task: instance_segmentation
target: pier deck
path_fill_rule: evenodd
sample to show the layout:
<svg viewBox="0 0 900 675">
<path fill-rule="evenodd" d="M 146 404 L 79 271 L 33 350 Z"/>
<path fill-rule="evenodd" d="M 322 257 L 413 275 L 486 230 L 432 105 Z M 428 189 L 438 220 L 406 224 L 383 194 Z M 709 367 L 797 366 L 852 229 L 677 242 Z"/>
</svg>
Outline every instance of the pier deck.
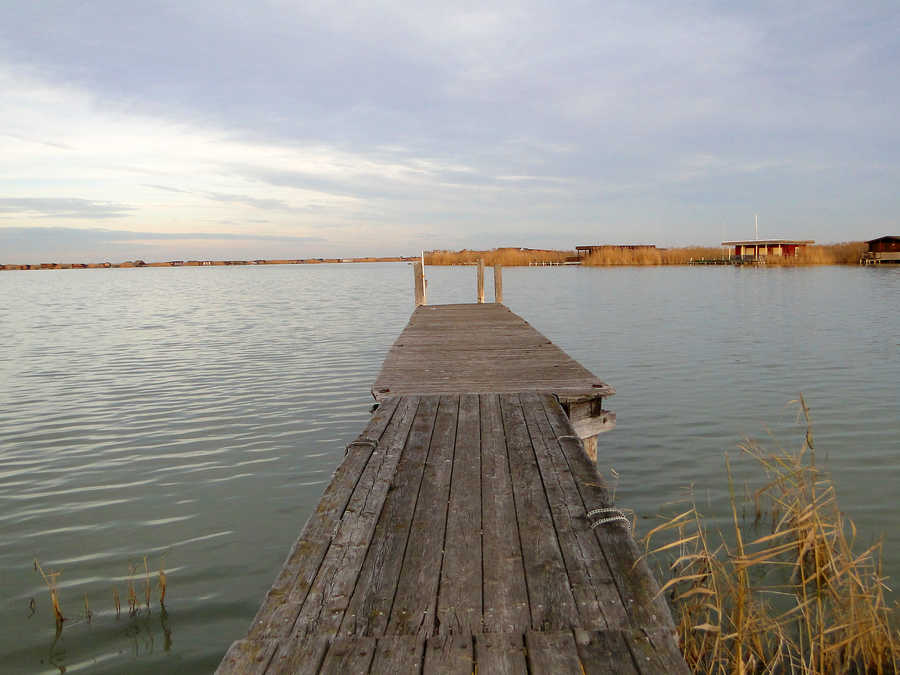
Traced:
<svg viewBox="0 0 900 675">
<path fill-rule="evenodd" d="M 540 391 L 553 393 L 565 399 L 587 399 L 611 396 L 615 391 L 555 345 L 526 321 L 503 305 L 490 304 L 427 305 L 416 308 L 408 324 L 389 351 L 372 391 L 377 400 L 402 394 L 481 392 L 513 392 Z"/>
<path fill-rule="evenodd" d="M 622 520 L 593 527 L 587 511 L 612 505 L 562 408 L 551 394 L 526 393 L 405 396 L 386 399 L 348 452 L 253 621 L 248 637 L 233 644 L 219 667 L 221 673 L 343 672 L 464 673 L 480 672 L 541 673 L 684 673 L 688 671 L 676 647 L 670 614 L 644 561 L 636 563 L 640 554 Z"/>
<path fill-rule="evenodd" d="M 381 403 L 361 435 L 352 443 L 254 618 L 247 637 L 232 644 L 219 666 L 218 673 L 686 673 L 669 610 L 623 519 L 597 522 L 613 512 L 588 515 L 591 510 L 614 507 L 581 439 L 597 432 L 600 399 L 615 392 L 501 304 L 419 307 L 390 352 L 372 392 Z"/>
</svg>

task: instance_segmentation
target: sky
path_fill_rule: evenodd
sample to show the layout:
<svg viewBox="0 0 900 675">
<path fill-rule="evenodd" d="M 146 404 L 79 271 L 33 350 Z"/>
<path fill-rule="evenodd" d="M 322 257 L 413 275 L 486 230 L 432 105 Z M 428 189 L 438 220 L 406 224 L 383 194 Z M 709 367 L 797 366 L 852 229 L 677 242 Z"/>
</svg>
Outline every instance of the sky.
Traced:
<svg viewBox="0 0 900 675">
<path fill-rule="evenodd" d="M 900 3 L 886 2 L 721 2 L 650 0 L 643 2 L 358 2 L 187 0 L 132 3 L 119 0 L 0 0 L 0 263 L 307 257 L 413 254 L 424 249 L 489 248 L 499 246 L 571 248 L 580 244 L 633 243 L 718 245 L 723 239 L 752 238 L 757 213 L 760 237 L 810 238 L 822 243 L 866 239 L 900 232 Z"/>
</svg>

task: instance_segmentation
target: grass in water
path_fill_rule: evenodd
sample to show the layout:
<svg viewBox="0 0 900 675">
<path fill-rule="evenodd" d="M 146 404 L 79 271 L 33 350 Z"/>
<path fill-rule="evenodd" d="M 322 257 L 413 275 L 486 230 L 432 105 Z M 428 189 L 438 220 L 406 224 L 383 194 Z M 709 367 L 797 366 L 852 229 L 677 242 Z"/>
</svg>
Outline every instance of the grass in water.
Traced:
<svg viewBox="0 0 900 675">
<path fill-rule="evenodd" d="M 148 612 L 150 611 L 151 589 L 150 574 L 149 569 L 148 560 L 146 556 L 144 556 L 143 559 L 145 575 L 145 605 Z"/>
<path fill-rule="evenodd" d="M 56 624 L 58 630 L 60 629 L 65 619 L 60 606 L 56 581 L 61 572 L 52 570 L 48 573 L 45 573 L 37 559 L 34 559 L 34 567 L 40 574 L 49 591 Z"/>
<path fill-rule="evenodd" d="M 58 632 L 66 618 L 61 611 L 57 580 L 61 572 L 53 571 L 45 572 L 38 560 L 34 558 L 34 570 L 39 572 L 49 592 Z M 141 611 L 136 585 L 138 582 L 138 563 L 130 562 L 128 568 L 128 576 L 126 582 L 128 610 L 129 617 L 136 617 Z M 149 557 L 143 556 L 144 575 L 143 584 L 143 598 L 146 611 L 149 616 L 151 609 L 152 587 L 152 577 Z M 165 570 L 165 556 L 160 558 L 157 576 L 157 586 L 160 609 L 164 614 L 167 589 L 167 576 Z M 90 605 L 88 594 L 83 594 L 83 620 L 90 624 L 95 614 Z M 116 620 L 121 617 L 121 602 L 119 590 L 114 585 L 111 590 Z M 32 597 L 29 607 L 30 611 L 29 618 L 36 613 L 36 603 Z"/>
<path fill-rule="evenodd" d="M 134 576 L 136 571 L 136 567 L 133 563 L 129 563 L 129 574 L 127 582 L 129 612 L 129 616 L 132 617 L 136 615 L 137 611 L 137 597 L 134 584 Z"/>
<path fill-rule="evenodd" d="M 807 428 L 800 450 L 768 452 L 750 440 L 739 447 L 765 471 L 768 480 L 752 497 L 755 513 L 753 522 L 740 518 L 728 459 L 732 533 L 712 532 L 695 505 L 648 532 L 644 539 L 648 555 L 666 556 L 671 576 L 659 591 L 669 595 L 683 653 L 693 672 L 706 673 L 895 673 L 900 665 L 900 636 L 892 627 L 894 612 L 885 602 L 886 580 L 881 571 L 881 541 L 858 551 L 855 525 L 838 510 L 833 481 L 817 466 L 808 409 L 802 396 L 798 402 Z M 770 523 L 769 532 L 759 532 L 765 516 Z"/>
<path fill-rule="evenodd" d="M 164 612 L 165 606 L 165 600 L 167 585 L 167 579 L 164 567 L 165 560 L 164 558 L 160 560 L 160 566 L 158 574 L 159 603 Z"/>
</svg>

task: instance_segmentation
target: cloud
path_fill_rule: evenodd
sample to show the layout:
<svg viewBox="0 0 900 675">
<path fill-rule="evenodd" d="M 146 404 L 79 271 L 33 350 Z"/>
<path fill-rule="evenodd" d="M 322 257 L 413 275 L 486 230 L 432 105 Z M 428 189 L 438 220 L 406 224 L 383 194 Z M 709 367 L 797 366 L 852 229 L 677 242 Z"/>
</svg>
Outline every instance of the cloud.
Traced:
<svg viewBox="0 0 900 675">
<path fill-rule="evenodd" d="M 68 218 L 89 218 L 93 219 L 120 218 L 129 215 L 134 209 L 126 205 L 109 202 L 100 202 L 91 200 L 75 198 L 0 198 L 0 214 L 9 214 L 18 216 L 33 217 Z"/>
<path fill-rule="evenodd" d="M 245 204 L 257 208 L 265 210 L 272 210 L 293 211 L 294 209 L 284 201 L 279 199 L 263 199 L 245 195 L 211 192 L 213 193 L 202 193 L 208 198 L 219 202 Z"/>
<path fill-rule="evenodd" d="M 661 243 L 702 243 L 719 239 L 721 223 L 743 223 L 756 210 L 772 213 L 772 227 L 785 236 L 863 237 L 863 227 L 891 225 L 898 208 L 900 109 L 900 18 L 892 1 L 852 4 L 836 0 L 794 7 L 765 0 L 761 3 L 539 3 L 502 0 L 488 7 L 467 3 L 372 2 L 343 6 L 332 3 L 261 0 L 251 8 L 239 0 L 197 1 L 123 8 L 113 0 L 78 5 L 54 2 L 0 4 L 0 193 L 7 198 L 49 200 L 72 194 L 85 203 L 41 211 L 2 211 L 3 222 L 25 224 L 32 217 L 86 228 L 102 217 L 137 231 L 250 233 L 325 238 L 355 254 L 372 243 L 398 248 L 436 233 L 440 241 L 529 242 L 557 233 L 556 245 L 571 245 L 571 233 L 618 240 L 655 238 Z"/>
<path fill-rule="evenodd" d="M 156 184 L 144 184 L 145 187 L 149 187 L 155 189 L 169 192 L 185 194 L 191 194 L 191 191 L 187 190 L 180 189 L 169 186 L 160 185 Z"/>
<path fill-rule="evenodd" d="M 50 261 L 63 262 L 96 262 L 106 260 L 120 262 L 125 260 L 142 259 L 149 261 L 195 258 L 214 259 L 247 259 L 289 257 L 313 257 L 316 251 L 334 251 L 327 238 L 316 236 L 268 235 L 264 234 L 223 232 L 173 232 L 135 231 L 98 228 L 42 227 L 0 227 L 0 250 L 3 256 L 2 264 L 31 264 Z"/>
<path fill-rule="evenodd" d="M 180 232 L 166 233 L 160 232 L 119 230 L 100 228 L 28 227 L 1 227 L 0 232 L 0 239 L 37 239 L 61 241 L 67 240 L 83 242 L 118 243 L 138 240 L 147 241 L 176 241 L 186 239 L 197 240 L 268 241 L 318 242 L 326 240 L 324 238 L 312 236 L 271 235 L 250 233 L 238 234 L 227 232 Z"/>
</svg>

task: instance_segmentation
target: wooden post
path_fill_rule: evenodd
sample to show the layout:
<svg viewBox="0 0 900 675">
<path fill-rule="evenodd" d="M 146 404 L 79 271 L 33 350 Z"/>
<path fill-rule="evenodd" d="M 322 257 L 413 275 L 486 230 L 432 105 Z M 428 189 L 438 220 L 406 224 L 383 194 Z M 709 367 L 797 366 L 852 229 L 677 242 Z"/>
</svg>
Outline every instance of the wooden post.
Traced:
<svg viewBox="0 0 900 675">
<path fill-rule="evenodd" d="M 494 294 L 496 303 L 503 303 L 502 275 L 502 266 L 499 264 L 494 264 L 493 268 L 494 284 Z"/>
<path fill-rule="evenodd" d="M 413 270 L 415 289 L 415 306 L 417 307 L 426 304 L 426 297 L 424 273 L 424 268 L 423 263 L 418 261 L 413 263 Z"/>
<path fill-rule="evenodd" d="M 477 301 L 480 305 L 484 303 L 484 285 L 485 267 L 484 258 L 478 260 L 477 271 Z"/>
</svg>

